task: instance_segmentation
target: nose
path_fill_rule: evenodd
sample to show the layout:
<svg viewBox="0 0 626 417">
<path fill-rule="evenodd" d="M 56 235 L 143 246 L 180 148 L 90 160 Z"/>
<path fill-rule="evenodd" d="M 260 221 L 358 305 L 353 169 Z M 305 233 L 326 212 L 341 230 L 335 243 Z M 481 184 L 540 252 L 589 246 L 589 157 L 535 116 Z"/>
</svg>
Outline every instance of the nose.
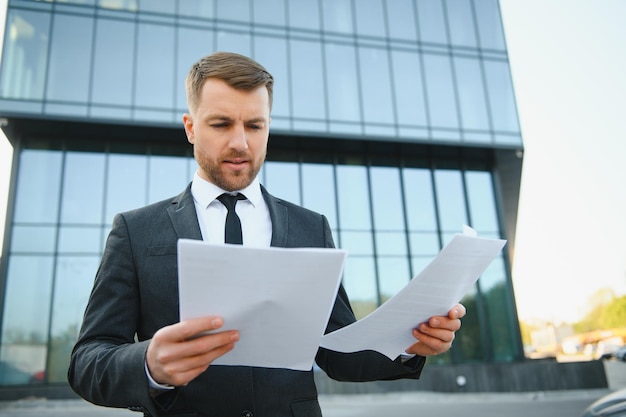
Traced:
<svg viewBox="0 0 626 417">
<path fill-rule="evenodd" d="M 230 139 L 229 146 L 233 149 L 240 151 L 244 150 L 248 148 L 247 138 L 245 128 L 243 125 L 235 125 L 232 131 L 232 135 Z"/>
</svg>

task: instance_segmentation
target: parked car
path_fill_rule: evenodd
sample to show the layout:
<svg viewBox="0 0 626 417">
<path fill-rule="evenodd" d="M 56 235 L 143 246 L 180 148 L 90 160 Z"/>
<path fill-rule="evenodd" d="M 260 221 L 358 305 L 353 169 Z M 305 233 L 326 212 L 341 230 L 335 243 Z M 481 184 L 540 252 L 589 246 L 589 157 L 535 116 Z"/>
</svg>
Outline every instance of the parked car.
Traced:
<svg viewBox="0 0 626 417">
<path fill-rule="evenodd" d="M 618 349 L 614 354 L 615 359 L 626 362 L 626 345 Z"/>
<path fill-rule="evenodd" d="M 606 395 L 593 403 L 584 411 L 581 417 L 626 417 L 626 388 L 625 388 Z"/>
</svg>

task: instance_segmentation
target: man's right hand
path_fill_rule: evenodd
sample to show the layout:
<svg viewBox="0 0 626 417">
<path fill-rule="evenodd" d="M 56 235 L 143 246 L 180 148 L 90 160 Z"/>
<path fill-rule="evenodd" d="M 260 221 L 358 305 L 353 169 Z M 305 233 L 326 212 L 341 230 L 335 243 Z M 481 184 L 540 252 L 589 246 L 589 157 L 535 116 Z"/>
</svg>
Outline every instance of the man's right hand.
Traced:
<svg viewBox="0 0 626 417">
<path fill-rule="evenodd" d="M 178 386 L 186 385 L 207 369 L 214 360 L 233 349 L 235 344 L 239 339 L 239 333 L 235 330 L 226 331 L 198 336 L 202 333 L 219 329 L 223 326 L 223 318 L 215 316 L 211 316 L 183 321 L 160 329 L 154 335 L 147 349 L 146 361 L 150 375 L 157 383 Z"/>
</svg>

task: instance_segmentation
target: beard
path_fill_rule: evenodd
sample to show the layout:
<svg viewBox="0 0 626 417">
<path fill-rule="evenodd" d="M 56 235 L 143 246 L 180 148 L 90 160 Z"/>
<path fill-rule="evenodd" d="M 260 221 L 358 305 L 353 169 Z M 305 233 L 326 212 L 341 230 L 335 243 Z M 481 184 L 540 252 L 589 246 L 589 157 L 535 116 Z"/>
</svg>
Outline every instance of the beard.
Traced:
<svg viewBox="0 0 626 417">
<path fill-rule="evenodd" d="M 260 162 L 255 161 L 248 152 L 232 152 L 217 159 L 213 159 L 197 147 L 194 147 L 194 156 L 201 170 L 209 181 L 223 190 L 230 192 L 241 190 L 250 185 L 254 180 L 260 171 L 264 158 Z M 249 169 L 234 171 L 226 169 L 219 161 L 231 158 L 244 158 L 250 162 Z"/>
</svg>

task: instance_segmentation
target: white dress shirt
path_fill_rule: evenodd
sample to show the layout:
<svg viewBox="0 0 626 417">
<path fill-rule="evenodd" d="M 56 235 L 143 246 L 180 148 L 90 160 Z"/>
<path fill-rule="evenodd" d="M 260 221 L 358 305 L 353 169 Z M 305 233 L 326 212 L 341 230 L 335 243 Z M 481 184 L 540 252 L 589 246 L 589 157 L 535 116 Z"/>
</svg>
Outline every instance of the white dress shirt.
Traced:
<svg viewBox="0 0 626 417">
<path fill-rule="evenodd" d="M 272 235 L 272 225 L 268 208 L 261 192 L 259 181 L 256 177 L 249 186 L 238 192 L 245 196 L 247 200 L 239 200 L 235 206 L 235 210 L 241 221 L 243 241 L 243 246 L 264 247 L 270 247 Z M 204 241 L 213 244 L 224 244 L 224 232 L 227 209 L 217 198 L 226 191 L 201 178 L 196 171 L 192 181 L 191 190 L 194 201 L 202 236 Z"/>
</svg>

